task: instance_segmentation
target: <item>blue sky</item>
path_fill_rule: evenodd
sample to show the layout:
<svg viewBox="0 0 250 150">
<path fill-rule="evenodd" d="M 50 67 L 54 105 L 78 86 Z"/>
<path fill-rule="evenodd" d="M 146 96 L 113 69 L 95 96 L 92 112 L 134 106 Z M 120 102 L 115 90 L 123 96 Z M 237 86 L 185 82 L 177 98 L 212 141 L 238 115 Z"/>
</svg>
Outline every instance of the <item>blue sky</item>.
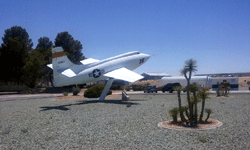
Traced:
<svg viewBox="0 0 250 150">
<path fill-rule="evenodd" d="M 83 46 L 83 53 L 87 58 L 103 59 L 130 51 L 138 51 L 152 55 L 158 53 L 158 54 L 152 57 L 142 66 L 134 71 L 138 73 L 149 72 L 160 72 L 179 76 L 179 72 L 183 67 L 185 60 L 190 59 L 195 59 L 198 63 L 198 71 L 195 73 L 209 73 L 250 72 L 250 0 L 244 0 L 158 0 L 91 0 L 62 0 L 58 1 L 52 0 L 28 0 L 24 1 L 12 0 L 1 2 L 0 9 L 0 34 L 2 38 L 5 30 L 16 25 L 25 28 L 34 44 L 33 49 L 36 46 L 40 37 L 47 36 L 53 42 L 59 32 L 67 31 L 72 35 L 75 40 L 79 40 Z"/>
</svg>

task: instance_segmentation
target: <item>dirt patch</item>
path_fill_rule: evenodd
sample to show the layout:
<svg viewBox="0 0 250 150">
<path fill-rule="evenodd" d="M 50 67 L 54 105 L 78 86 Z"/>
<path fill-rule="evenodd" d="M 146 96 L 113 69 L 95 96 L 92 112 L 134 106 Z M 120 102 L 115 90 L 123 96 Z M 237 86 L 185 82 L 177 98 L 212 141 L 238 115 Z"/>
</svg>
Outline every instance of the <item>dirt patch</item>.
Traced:
<svg viewBox="0 0 250 150">
<path fill-rule="evenodd" d="M 84 95 L 84 92 L 88 89 L 81 89 L 80 93 L 76 96 L 73 96 L 73 95 L 71 92 L 68 96 L 64 96 L 56 98 L 55 100 L 59 100 L 72 99 L 81 99 L 86 98 L 82 95 Z M 112 95 L 107 95 L 106 98 L 120 98 L 123 96 L 120 94 L 110 94 Z M 122 91 L 118 90 L 112 90 L 112 93 L 122 93 Z"/>
<path fill-rule="evenodd" d="M 186 125 L 186 123 L 182 123 L 180 117 L 177 121 L 177 123 L 174 123 L 171 119 L 170 121 L 162 122 L 158 124 L 158 127 L 170 129 L 177 130 L 203 130 L 214 129 L 219 127 L 223 125 L 222 124 L 220 121 L 212 119 L 208 119 L 207 123 L 206 121 L 205 123 L 203 118 L 203 122 L 198 124 L 197 127 L 191 127 Z"/>
<path fill-rule="evenodd" d="M 234 98 L 234 96 L 212 96 L 210 97 L 219 98 Z"/>
</svg>

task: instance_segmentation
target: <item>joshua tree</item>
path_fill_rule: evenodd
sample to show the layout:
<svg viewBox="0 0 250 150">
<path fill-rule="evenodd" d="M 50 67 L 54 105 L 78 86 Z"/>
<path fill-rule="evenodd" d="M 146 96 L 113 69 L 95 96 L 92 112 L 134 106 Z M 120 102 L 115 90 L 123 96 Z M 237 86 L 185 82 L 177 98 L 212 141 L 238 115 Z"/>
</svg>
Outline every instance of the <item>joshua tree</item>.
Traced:
<svg viewBox="0 0 250 150">
<path fill-rule="evenodd" d="M 221 88 L 219 82 L 217 82 L 217 85 L 218 87 L 216 91 L 217 95 L 217 97 L 220 97 L 220 90 Z"/>
<path fill-rule="evenodd" d="M 172 118 L 173 116 L 173 121 L 176 122 L 177 120 L 177 116 L 180 112 L 180 115 L 182 122 L 186 122 L 186 125 L 195 126 L 197 126 L 199 120 L 200 124 L 201 123 L 203 118 L 204 110 L 204 108 L 207 113 L 207 117 L 205 121 L 207 121 L 209 118 L 212 111 L 211 109 L 205 109 L 205 100 L 209 98 L 208 95 L 210 94 L 206 92 L 210 89 L 207 87 L 199 91 L 200 87 L 200 86 L 195 83 L 194 84 L 190 84 L 192 72 L 193 72 L 197 71 L 196 67 L 197 69 L 196 61 L 191 59 L 187 61 L 186 60 L 184 68 L 181 71 L 181 72 L 185 77 L 187 81 L 187 88 L 186 86 L 187 96 L 188 106 L 182 107 L 181 104 L 181 98 L 180 93 L 183 89 L 180 87 L 175 87 L 175 89 L 173 90 L 177 91 L 178 97 L 179 109 L 177 108 L 175 108 L 169 111 L 169 112 Z M 198 107 L 197 104 L 201 101 L 202 101 L 202 105 L 201 112 L 199 119 L 198 121 Z M 187 118 L 185 118 L 184 113 L 185 111 L 185 114 Z M 189 76 L 186 75 L 189 74 Z M 192 94 L 192 96 L 189 95 Z"/>
<path fill-rule="evenodd" d="M 193 104 L 195 109 L 195 110 L 193 118 L 194 120 L 195 125 L 197 125 L 198 121 L 197 116 L 198 118 L 198 112 L 197 111 L 198 107 L 197 109 L 197 104 L 199 101 L 197 97 L 196 91 L 197 92 L 199 90 L 199 86 L 195 83 L 191 85 L 190 84 L 190 89 L 193 94 L 191 105 L 192 105 L 192 110 L 193 108 Z"/>
<path fill-rule="evenodd" d="M 205 106 L 205 100 L 209 98 L 209 93 L 204 89 L 203 89 L 198 92 L 198 96 L 202 101 L 202 106 L 201 113 L 199 118 L 199 122 L 202 122 L 203 115 Z"/>
<path fill-rule="evenodd" d="M 186 73 L 189 72 L 189 77 L 188 79 L 185 73 L 184 75 L 187 80 L 187 85 L 191 84 L 190 83 L 191 78 L 192 74 L 192 73 L 197 71 L 197 61 L 192 59 L 185 61 L 185 65 L 184 68 L 186 71 Z"/>
<path fill-rule="evenodd" d="M 192 73 L 197 71 L 197 64 L 196 60 L 191 59 L 186 61 L 185 60 L 185 65 L 183 69 L 179 72 L 182 72 L 180 73 L 184 75 L 187 81 L 187 98 L 189 107 L 190 115 L 189 121 L 190 121 L 191 126 L 193 126 L 193 117 L 194 119 L 193 114 L 194 116 L 193 111 L 193 105 L 191 104 L 190 97 L 190 86 L 189 86 L 190 84 Z M 189 71 L 189 76 L 187 76 L 187 74 Z"/>
<path fill-rule="evenodd" d="M 221 95 L 226 97 L 228 95 L 230 88 L 230 83 L 225 80 L 226 81 L 220 82 L 222 83 L 217 82 L 218 88 L 216 92 L 217 92 L 217 97 L 221 96 Z"/>
<path fill-rule="evenodd" d="M 230 87 L 230 83 L 226 81 L 223 81 L 221 84 L 221 85 L 223 89 L 223 95 L 226 97 L 228 94 Z"/>
</svg>

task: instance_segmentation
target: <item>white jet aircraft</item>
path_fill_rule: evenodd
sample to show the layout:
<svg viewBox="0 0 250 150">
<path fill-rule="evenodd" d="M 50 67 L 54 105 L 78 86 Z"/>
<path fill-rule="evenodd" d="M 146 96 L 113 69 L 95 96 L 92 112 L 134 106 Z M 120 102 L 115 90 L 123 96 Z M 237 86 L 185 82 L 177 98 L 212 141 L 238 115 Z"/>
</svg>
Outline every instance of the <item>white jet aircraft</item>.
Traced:
<svg viewBox="0 0 250 150">
<path fill-rule="evenodd" d="M 105 87 L 99 99 L 100 100 L 104 100 L 112 84 L 114 79 L 124 80 L 129 82 L 133 82 L 143 78 L 144 77 L 132 71 L 146 62 L 150 57 L 150 55 L 141 53 L 137 51 L 130 52 L 113 57 L 108 58 L 103 60 L 98 60 L 90 58 L 80 61 L 80 64 L 74 64 L 70 61 L 61 47 L 57 47 L 52 49 L 52 64 L 48 64 L 47 66 L 53 69 L 54 86 L 57 87 L 69 85 L 80 84 L 94 82 L 101 80 L 107 80 Z"/>
</svg>

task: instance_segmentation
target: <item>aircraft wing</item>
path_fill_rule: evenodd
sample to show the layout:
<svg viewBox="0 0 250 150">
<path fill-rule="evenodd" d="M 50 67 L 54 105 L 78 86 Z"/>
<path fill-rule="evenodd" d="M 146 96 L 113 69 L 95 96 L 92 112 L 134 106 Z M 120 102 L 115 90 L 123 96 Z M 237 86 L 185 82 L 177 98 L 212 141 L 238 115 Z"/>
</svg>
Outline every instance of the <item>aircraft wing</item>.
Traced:
<svg viewBox="0 0 250 150">
<path fill-rule="evenodd" d="M 104 76 L 111 77 L 117 79 L 124 80 L 130 82 L 134 82 L 140 79 L 144 78 L 144 77 L 130 70 L 123 67 L 124 68 L 120 68 L 113 71 L 109 72 L 105 74 L 104 75 Z"/>
<path fill-rule="evenodd" d="M 96 62 L 101 61 L 96 59 L 90 58 L 87 59 L 85 59 L 81 61 L 80 62 L 84 65 L 90 64 Z"/>
<path fill-rule="evenodd" d="M 60 74 L 62 74 L 68 77 L 73 77 L 77 75 L 70 69 L 67 69 L 65 70 Z"/>
<path fill-rule="evenodd" d="M 51 68 L 52 70 L 53 68 L 52 64 L 48 64 L 47 66 Z"/>
<path fill-rule="evenodd" d="M 70 69 L 67 69 L 62 72 L 60 73 L 68 77 L 73 77 L 77 75 Z M 52 64 L 48 64 L 47 66 L 51 68 L 52 70 L 53 68 Z"/>
</svg>

